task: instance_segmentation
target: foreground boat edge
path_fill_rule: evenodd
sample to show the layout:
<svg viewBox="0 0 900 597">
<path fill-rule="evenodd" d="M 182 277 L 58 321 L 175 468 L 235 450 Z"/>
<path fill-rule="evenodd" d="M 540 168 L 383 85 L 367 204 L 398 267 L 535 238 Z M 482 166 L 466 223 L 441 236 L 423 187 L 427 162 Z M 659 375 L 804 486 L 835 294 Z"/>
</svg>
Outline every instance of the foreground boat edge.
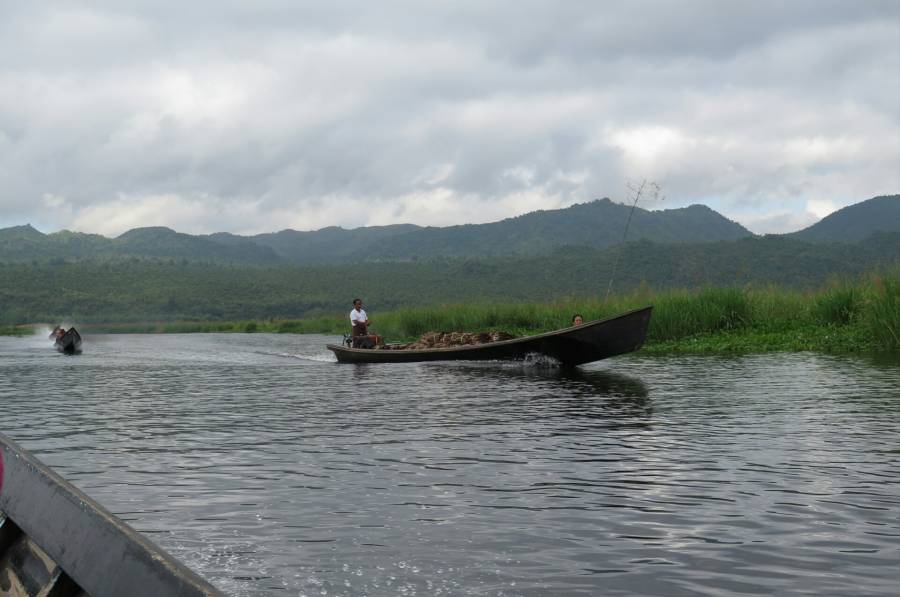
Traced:
<svg viewBox="0 0 900 597">
<path fill-rule="evenodd" d="M 123 595 L 138 597 L 167 595 L 189 597 L 220 597 L 223 593 L 69 483 L 8 437 L 0 433 L 0 576 L 8 578 L 23 553 L 47 568 L 46 572 L 38 566 L 38 576 L 47 576 L 48 589 L 56 583 L 75 585 L 92 597 L 115 597 Z M 7 556 L 14 551 L 17 557 Z"/>
</svg>

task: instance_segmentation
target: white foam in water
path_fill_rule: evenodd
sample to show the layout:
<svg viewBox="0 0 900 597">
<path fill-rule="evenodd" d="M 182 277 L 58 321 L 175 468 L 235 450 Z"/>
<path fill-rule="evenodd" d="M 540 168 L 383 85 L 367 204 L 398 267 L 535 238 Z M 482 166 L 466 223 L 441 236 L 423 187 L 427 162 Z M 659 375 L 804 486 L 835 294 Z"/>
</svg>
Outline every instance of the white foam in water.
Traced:
<svg viewBox="0 0 900 597">
<path fill-rule="evenodd" d="M 304 360 L 316 362 L 336 362 L 336 359 L 332 353 L 305 354 L 284 352 L 272 352 L 261 350 L 257 350 L 256 354 L 286 358 Z"/>
<path fill-rule="evenodd" d="M 38 347 L 42 348 L 47 346 L 52 347 L 53 345 L 53 340 L 49 338 L 52 331 L 51 328 L 44 326 L 34 328 L 34 334 L 24 336 L 23 338 L 29 347 Z"/>
<path fill-rule="evenodd" d="M 527 353 L 522 362 L 524 366 L 530 368 L 560 368 L 560 362 L 556 359 L 552 357 L 538 353 Z"/>
<path fill-rule="evenodd" d="M 311 355 L 286 353 L 277 353 L 277 356 L 317 362 L 336 362 L 336 357 L 332 354 L 315 354 Z"/>
</svg>

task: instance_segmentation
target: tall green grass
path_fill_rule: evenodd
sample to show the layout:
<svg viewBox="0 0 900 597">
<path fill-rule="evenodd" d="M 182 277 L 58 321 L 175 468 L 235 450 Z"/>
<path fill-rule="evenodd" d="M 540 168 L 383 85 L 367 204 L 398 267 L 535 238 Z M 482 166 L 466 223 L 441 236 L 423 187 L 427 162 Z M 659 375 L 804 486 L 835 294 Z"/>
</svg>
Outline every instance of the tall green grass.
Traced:
<svg viewBox="0 0 900 597">
<path fill-rule="evenodd" d="M 859 314 L 862 304 L 862 293 L 860 289 L 847 283 L 843 283 L 827 290 L 815 298 L 811 305 L 811 315 L 823 324 L 844 325 L 850 324 Z"/>
<path fill-rule="evenodd" d="M 391 341 L 410 340 L 430 331 L 463 331 L 476 332 L 502 330 L 519 335 L 539 333 L 569 326 L 573 313 L 581 313 L 587 322 L 648 305 L 655 307 L 648 334 L 648 347 L 660 350 L 740 351 L 771 350 L 892 351 L 900 349 L 900 271 L 899 267 L 883 275 L 870 275 L 856 282 L 836 281 L 828 288 L 818 292 L 804 292 L 773 287 L 753 288 L 710 288 L 653 292 L 644 287 L 630 294 L 616 297 L 605 303 L 597 297 L 572 297 L 544 303 L 516 303 L 449 305 L 401 309 L 389 313 L 373 314 L 373 329 Z"/>
<path fill-rule="evenodd" d="M 872 291 L 865 304 L 864 317 L 867 326 L 877 347 L 883 350 L 900 350 L 900 266 L 889 275 L 875 277 L 872 286 Z"/>
<path fill-rule="evenodd" d="M 382 313 L 370 313 L 373 323 L 372 330 L 390 341 L 408 341 L 431 331 L 456 331 L 479 332 L 501 330 L 517 335 L 529 335 L 569 326 L 574 313 L 581 313 L 587 322 L 648 305 L 654 306 L 646 347 L 652 351 L 755 351 L 778 350 L 875 351 L 900 351 L 900 265 L 886 272 L 871 275 L 856 281 L 834 281 L 829 287 L 818 292 L 804 292 L 773 287 L 753 288 L 710 288 L 653 292 L 644 285 L 630 294 L 613 297 L 606 303 L 598 297 L 570 297 L 544 302 L 473 303 L 404 308 Z M 177 332 L 253 332 L 342 334 L 350 331 L 346 313 L 313 318 L 288 320 L 186 322 L 158 322 L 112 326 L 87 326 L 81 331 L 94 332 L 166 333 Z M 19 333 L 18 329 L 0 329 L 0 333 Z"/>
<path fill-rule="evenodd" d="M 693 334 L 740 328 L 749 323 L 752 317 L 750 299 L 745 291 L 738 289 L 722 289 L 710 288 L 694 293 L 686 291 L 673 291 L 651 295 L 641 292 L 615 298 L 605 303 L 599 298 L 571 298 L 545 303 L 472 304 L 401 309 L 373 317 L 373 328 L 387 336 L 403 339 L 416 338 L 429 331 L 463 331 L 480 332 L 500 329 L 515 334 L 532 334 L 559 329 L 570 325 L 573 314 L 580 313 L 588 321 L 611 316 L 650 304 L 654 306 L 649 335 L 653 340 L 671 340 Z"/>
<path fill-rule="evenodd" d="M 709 288 L 693 293 L 685 291 L 664 293 L 658 296 L 654 304 L 654 311 L 648 336 L 650 340 L 674 340 L 695 334 L 739 329 L 752 323 L 751 299 L 748 292 L 737 288 Z"/>
</svg>

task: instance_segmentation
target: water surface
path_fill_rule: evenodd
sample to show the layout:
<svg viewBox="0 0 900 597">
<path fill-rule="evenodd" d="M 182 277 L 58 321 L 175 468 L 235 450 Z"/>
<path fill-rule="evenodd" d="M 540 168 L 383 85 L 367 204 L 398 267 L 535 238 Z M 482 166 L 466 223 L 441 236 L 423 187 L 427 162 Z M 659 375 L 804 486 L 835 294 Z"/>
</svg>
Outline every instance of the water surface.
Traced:
<svg viewBox="0 0 900 597">
<path fill-rule="evenodd" d="M 740 358 L 625 356 L 567 373 L 550 368 L 494 363 L 340 365 L 333 362 L 322 335 L 88 335 L 81 357 L 59 356 L 43 338 L 0 338 L 0 430 L 36 453 L 48 465 L 222 589 L 234 595 L 731 595 L 740 594 L 893 595 L 900 584 L 900 372 L 897 360 L 784 353 Z"/>
</svg>

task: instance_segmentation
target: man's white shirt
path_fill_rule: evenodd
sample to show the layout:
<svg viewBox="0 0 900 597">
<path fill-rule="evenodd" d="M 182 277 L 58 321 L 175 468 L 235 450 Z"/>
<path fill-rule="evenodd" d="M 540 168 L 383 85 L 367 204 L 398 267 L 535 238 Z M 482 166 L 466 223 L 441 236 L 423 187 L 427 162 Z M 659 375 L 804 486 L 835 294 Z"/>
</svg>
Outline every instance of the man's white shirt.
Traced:
<svg viewBox="0 0 900 597">
<path fill-rule="evenodd" d="M 367 321 L 367 315 L 364 309 L 360 309 L 358 312 L 355 308 L 351 310 L 350 315 L 351 325 L 355 325 L 357 321 L 358 322 L 363 322 Z"/>
</svg>

